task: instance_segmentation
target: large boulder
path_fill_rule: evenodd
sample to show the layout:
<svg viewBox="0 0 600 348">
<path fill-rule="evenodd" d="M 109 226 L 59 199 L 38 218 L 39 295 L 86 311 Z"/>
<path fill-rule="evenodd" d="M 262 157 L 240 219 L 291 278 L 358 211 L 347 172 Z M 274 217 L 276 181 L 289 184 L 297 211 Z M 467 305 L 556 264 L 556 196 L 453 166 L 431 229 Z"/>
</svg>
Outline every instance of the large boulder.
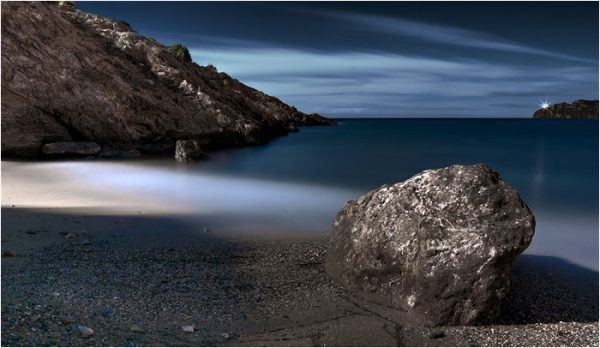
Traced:
<svg viewBox="0 0 600 348">
<path fill-rule="evenodd" d="M 337 215 L 330 238 L 325 265 L 328 274 L 347 287 L 372 300 L 402 312 L 409 321 L 430 326 L 471 324 L 485 322 L 497 317 L 502 300 L 509 290 L 511 271 L 518 255 L 528 247 L 534 234 L 535 220 L 531 211 L 521 199 L 517 191 L 502 180 L 497 172 L 484 165 L 463 166 L 455 165 L 442 169 L 425 171 L 403 182 L 384 186 L 348 203 Z"/>
</svg>

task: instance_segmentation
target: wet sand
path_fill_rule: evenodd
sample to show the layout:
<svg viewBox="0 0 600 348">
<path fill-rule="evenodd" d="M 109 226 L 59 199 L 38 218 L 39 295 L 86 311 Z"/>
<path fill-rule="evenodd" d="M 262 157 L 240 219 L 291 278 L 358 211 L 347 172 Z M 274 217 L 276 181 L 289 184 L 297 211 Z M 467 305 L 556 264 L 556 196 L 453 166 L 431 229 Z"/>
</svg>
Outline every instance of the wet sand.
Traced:
<svg viewBox="0 0 600 348">
<path fill-rule="evenodd" d="M 426 328 L 414 327 L 398 321 L 388 309 L 363 301 L 358 294 L 349 293 L 332 282 L 324 271 L 322 263 L 325 252 L 326 237 L 287 234 L 258 236 L 226 237 L 176 216 L 126 215 L 97 215 L 57 209 L 30 209 L 2 207 L 2 253 L 9 251 L 15 256 L 2 256 L 2 346 L 60 345 L 65 346 L 158 346 L 333 346 L 479 346 L 598 346 L 598 273 L 556 258 L 530 255 L 522 255 L 514 272 L 511 292 L 504 304 L 502 315 L 494 325 L 461 327 Z M 91 327 L 95 335 L 83 339 L 77 329 L 78 324 Z M 182 331 L 183 325 L 194 325 L 195 331 L 190 333 Z M 67 239 L 67 233 L 77 234 L 75 239 Z"/>
</svg>

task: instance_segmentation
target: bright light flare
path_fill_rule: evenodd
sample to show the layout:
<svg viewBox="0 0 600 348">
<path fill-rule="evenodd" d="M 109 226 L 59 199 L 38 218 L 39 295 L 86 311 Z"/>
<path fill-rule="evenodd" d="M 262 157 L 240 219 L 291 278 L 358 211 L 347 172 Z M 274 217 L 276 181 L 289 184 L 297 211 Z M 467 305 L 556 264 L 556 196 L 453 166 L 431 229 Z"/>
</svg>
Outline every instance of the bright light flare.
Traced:
<svg viewBox="0 0 600 348">
<path fill-rule="evenodd" d="M 545 101 L 544 101 L 540 104 L 540 108 L 542 109 L 546 109 L 549 108 L 550 104 L 547 100 Z"/>
</svg>

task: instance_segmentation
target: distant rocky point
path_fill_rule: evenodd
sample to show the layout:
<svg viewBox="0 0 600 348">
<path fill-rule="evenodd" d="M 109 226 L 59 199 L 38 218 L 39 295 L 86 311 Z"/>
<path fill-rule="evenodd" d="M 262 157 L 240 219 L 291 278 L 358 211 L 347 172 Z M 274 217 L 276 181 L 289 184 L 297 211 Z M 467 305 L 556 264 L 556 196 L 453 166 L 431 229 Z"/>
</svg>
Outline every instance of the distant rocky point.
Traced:
<svg viewBox="0 0 600 348">
<path fill-rule="evenodd" d="M 1 81 L 2 155 L 6 157 L 31 158 L 40 156 L 85 155 L 128 157 L 138 154 L 174 154 L 177 140 L 191 141 L 205 150 L 229 147 L 260 144 L 308 125 L 328 125 L 334 122 L 315 114 L 305 114 L 275 98 L 249 87 L 211 66 L 202 66 L 192 62 L 187 48 L 181 45 L 167 46 L 138 34 L 127 23 L 79 11 L 72 2 L 2 2 L 2 74 Z"/>
<path fill-rule="evenodd" d="M 539 109 L 533 114 L 533 118 L 545 118 L 568 119 L 598 119 L 599 115 L 599 100 L 582 100 L 577 100 L 571 103 L 562 103 L 554 104 L 546 108 Z"/>
</svg>

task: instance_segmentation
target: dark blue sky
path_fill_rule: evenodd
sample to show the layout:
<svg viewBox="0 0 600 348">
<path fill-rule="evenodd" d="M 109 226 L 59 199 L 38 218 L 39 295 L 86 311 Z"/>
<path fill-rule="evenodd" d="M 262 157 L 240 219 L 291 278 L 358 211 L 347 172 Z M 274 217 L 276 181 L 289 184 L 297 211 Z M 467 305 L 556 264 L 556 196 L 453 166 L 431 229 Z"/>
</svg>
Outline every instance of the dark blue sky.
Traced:
<svg viewBox="0 0 600 348">
<path fill-rule="evenodd" d="M 308 112 L 318 112 L 328 116 L 366 117 L 370 116 L 439 117 L 529 117 L 542 101 L 556 102 L 598 98 L 598 2 L 561 2 L 158 2 L 77 2 L 81 9 L 128 22 L 141 34 L 152 37 L 165 44 L 182 43 L 189 47 L 195 62 L 202 65 L 211 64 L 245 83 L 277 97 Z"/>
</svg>

